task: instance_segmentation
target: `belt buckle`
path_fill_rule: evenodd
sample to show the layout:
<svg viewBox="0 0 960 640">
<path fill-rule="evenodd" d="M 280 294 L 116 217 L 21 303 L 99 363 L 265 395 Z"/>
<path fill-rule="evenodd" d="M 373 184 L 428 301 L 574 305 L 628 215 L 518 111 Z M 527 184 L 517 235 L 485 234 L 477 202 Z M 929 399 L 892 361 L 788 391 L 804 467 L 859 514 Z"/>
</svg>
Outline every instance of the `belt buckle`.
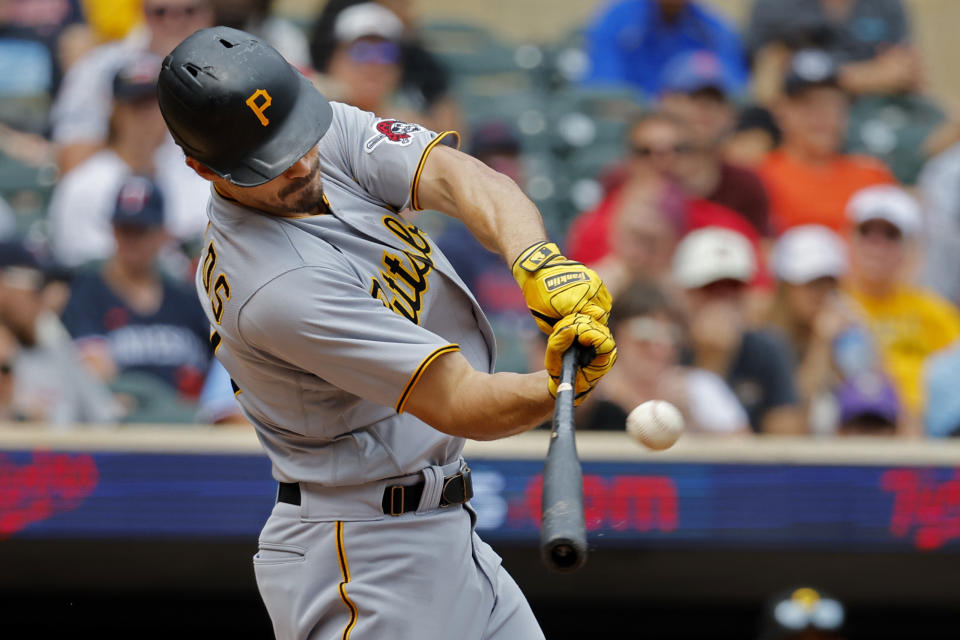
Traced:
<svg viewBox="0 0 960 640">
<path fill-rule="evenodd" d="M 389 515 L 394 516 L 398 516 L 403 515 L 404 509 L 405 487 L 402 485 L 392 485 L 390 488 L 390 506 Z M 397 497 L 399 491 L 399 501 Z M 399 508 L 396 507 L 399 503 Z"/>
<path fill-rule="evenodd" d="M 464 467 L 456 474 L 445 479 L 441 493 L 441 499 L 439 507 L 444 508 L 451 506 L 463 504 L 469 500 L 473 494 L 470 468 L 465 464 Z M 447 495 L 447 490 L 452 486 L 457 486 L 458 479 L 460 482 L 458 487 L 462 487 L 462 499 L 458 497 L 452 500 Z"/>
</svg>

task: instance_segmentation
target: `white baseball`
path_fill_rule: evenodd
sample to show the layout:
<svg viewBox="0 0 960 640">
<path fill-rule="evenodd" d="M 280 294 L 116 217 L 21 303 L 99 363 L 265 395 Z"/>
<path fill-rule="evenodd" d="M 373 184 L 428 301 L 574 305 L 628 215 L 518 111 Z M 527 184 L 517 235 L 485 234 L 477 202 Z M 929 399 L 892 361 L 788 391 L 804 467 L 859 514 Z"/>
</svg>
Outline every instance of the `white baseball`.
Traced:
<svg viewBox="0 0 960 640">
<path fill-rule="evenodd" d="M 673 404 L 663 400 L 650 400 L 639 405 L 630 412 L 626 420 L 626 430 L 634 439 L 650 449 L 657 450 L 663 450 L 672 446 L 679 438 L 683 432 L 685 424 L 682 414 Z"/>
</svg>

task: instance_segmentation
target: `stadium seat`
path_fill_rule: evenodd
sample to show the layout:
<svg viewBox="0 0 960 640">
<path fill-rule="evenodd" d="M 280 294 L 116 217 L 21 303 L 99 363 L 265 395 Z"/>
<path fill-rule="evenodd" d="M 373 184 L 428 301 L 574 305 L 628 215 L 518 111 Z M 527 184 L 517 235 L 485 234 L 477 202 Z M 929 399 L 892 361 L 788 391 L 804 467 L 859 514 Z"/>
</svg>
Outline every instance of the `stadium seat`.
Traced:
<svg viewBox="0 0 960 640">
<path fill-rule="evenodd" d="M 943 111 L 930 99 L 917 95 L 897 96 L 864 96 L 855 101 L 850 111 L 846 143 L 847 152 L 871 155 L 884 161 L 901 183 L 908 185 L 915 183 L 921 169 L 927 158 L 924 152 L 924 141 L 945 119 Z"/>
</svg>

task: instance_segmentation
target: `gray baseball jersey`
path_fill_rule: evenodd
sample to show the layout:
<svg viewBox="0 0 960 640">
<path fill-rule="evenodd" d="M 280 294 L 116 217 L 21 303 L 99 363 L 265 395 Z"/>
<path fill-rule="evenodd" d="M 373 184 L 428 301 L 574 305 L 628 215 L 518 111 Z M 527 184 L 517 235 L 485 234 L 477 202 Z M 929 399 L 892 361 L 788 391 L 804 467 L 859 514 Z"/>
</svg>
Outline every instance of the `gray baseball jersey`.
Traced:
<svg viewBox="0 0 960 640">
<path fill-rule="evenodd" d="M 217 355 L 238 387 L 238 401 L 255 426 L 278 480 L 308 482 L 329 486 L 351 485 L 412 473 L 427 466 L 447 464 L 460 456 L 463 440 L 440 433 L 402 409 L 421 372 L 436 356 L 458 348 L 476 370 L 494 370 L 493 332 L 475 300 L 436 245 L 423 232 L 396 214 L 408 206 L 418 208 L 416 189 L 425 158 L 442 137 L 415 125 L 377 118 L 353 107 L 333 102 L 334 120 L 318 145 L 320 166 L 329 213 L 294 219 L 265 215 L 213 194 L 196 284 L 213 329 Z"/>
</svg>

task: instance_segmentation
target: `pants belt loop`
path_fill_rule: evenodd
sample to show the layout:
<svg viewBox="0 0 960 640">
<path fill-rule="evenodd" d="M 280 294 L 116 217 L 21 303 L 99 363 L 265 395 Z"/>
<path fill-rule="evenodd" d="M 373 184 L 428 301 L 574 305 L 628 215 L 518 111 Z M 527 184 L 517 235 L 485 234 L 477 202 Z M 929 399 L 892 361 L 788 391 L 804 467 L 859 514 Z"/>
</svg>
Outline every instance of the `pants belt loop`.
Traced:
<svg viewBox="0 0 960 640">
<path fill-rule="evenodd" d="M 421 499 L 416 512 L 421 513 L 433 510 L 437 508 L 439 504 L 444 482 L 444 475 L 442 467 L 436 466 L 426 467 L 423 472 L 425 484 Z"/>
</svg>

